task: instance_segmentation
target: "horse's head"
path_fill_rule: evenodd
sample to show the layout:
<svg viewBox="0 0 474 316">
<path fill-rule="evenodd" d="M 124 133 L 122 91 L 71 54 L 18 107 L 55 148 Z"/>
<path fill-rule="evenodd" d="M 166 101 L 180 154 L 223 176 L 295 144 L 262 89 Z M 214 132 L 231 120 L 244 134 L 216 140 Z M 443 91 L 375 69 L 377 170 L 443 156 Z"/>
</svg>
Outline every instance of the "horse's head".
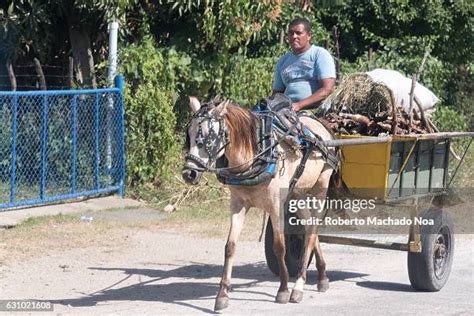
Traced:
<svg viewBox="0 0 474 316">
<path fill-rule="evenodd" d="M 198 184 L 203 171 L 212 171 L 212 164 L 224 154 L 225 148 L 229 142 L 227 129 L 224 118 L 228 102 L 210 102 L 202 106 L 196 97 L 190 97 L 190 101 L 189 105 L 192 113 L 192 117 L 187 132 L 186 146 L 188 151 L 185 157 L 185 165 L 182 171 L 182 176 L 185 181 L 190 184 Z"/>
</svg>

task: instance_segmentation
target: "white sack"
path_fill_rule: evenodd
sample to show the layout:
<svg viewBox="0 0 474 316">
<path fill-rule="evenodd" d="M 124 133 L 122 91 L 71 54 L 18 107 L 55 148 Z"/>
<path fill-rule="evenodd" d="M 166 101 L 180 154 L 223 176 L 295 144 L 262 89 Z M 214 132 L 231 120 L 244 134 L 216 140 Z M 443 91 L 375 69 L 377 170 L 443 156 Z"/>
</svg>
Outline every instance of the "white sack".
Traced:
<svg viewBox="0 0 474 316">
<path fill-rule="evenodd" d="M 406 77 L 397 71 L 385 69 L 375 69 L 367 73 L 374 82 L 380 83 L 385 85 L 390 89 L 391 89 L 394 95 L 396 103 L 402 105 L 408 113 L 410 102 L 410 94 L 412 79 Z M 415 96 L 420 100 L 422 107 L 427 115 L 435 111 L 434 106 L 440 99 L 432 92 L 421 84 L 420 85 L 417 81 L 414 92 Z M 417 112 L 418 110 L 417 104 L 412 104 Z"/>
</svg>

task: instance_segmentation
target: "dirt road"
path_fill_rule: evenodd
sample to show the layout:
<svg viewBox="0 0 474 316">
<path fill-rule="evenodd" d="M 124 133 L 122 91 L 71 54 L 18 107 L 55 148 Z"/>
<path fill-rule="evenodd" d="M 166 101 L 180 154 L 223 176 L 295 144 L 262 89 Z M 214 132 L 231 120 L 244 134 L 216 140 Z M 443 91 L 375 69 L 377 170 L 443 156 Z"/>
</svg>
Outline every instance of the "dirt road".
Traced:
<svg viewBox="0 0 474 316">
<path fill-rule="evenodd" d="M 34 299 L 54 302 L 54 312 L 64 314 L 90 313 L 147 314 L 190 314 L 213 313 L 213 306 L 223 262 L 224 239 L 198 238 L 194 235 L 175 229 L 153 231 L 142 229 L 130 229 L 118 237 L 114 246 L 85 248 L 65 251 L 57 250 L 20 262 L 13 259 L 0 266 L 0 299 Z M 413 314 L 466 315 L 474 310 L 473 249 L 474 240 L 472 235 L 457 236 L 453 270 L 446 286 L 438 293 L 417 293 L 410 287 L 406 266 L 406 253 L 393 251 L 351 247 L 323 244 L 323 250 L 326 256 L 330 288 L 327 293 L 317 293 L 316 288 L 316 271 L 312 264 L 304 300 L 299 304 L 279 305 L 273 302 L 278 286 L 278 280 L 266 267 L 262 243 L 255 241 L 242 241 L 238 246 L 234 269 L 233 288 L 230 305 L 225 314 L 250 314 L 338 315 Z"/>
</svg>

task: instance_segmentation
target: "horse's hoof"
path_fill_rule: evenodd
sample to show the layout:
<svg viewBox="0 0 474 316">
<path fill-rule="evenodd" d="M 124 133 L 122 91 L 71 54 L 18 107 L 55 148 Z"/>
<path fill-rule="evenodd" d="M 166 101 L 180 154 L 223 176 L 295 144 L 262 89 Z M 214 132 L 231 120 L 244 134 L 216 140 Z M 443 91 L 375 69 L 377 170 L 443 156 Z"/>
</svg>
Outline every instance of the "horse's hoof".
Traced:
<svg viewBox="0 0 474 316">
<path fill-rule="evenodd" d="M 224 309 L 228 307 L 229 303 L 229 298 L 224 296 L 222 297 L 220 297 L 216 298 L 214 309 L 214 311 L 219 311 Z"/>
<path fill-rule="evenodd" d="M 304 292 L 299 290 L 293 289 L 291 294 L 290 301 L 290 302 L 295 303 L 300 303 L 302 301 Z"/>
<path fill-rule="evenodd" d="M 322 279 L 324 280 L 319 280 L 317 286 L 318 292 L 326 292 L 329 288 L 329 279 Z"/>
<path fill-rule="evenodd" d="M 286 304 L 288 303 L 290 298 L 290 294 L 288 290 L 284 291 L 282 291 L 277 293 L 276 300 L 275 298 L 276 303 L 282 304 Z"/>
</svg>

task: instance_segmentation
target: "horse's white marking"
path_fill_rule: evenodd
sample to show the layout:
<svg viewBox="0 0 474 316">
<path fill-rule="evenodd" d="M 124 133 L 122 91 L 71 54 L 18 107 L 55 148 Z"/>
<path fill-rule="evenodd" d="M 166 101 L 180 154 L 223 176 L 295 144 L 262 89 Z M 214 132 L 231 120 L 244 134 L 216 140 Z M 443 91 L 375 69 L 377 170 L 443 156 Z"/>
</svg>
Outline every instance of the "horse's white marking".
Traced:
<svg viewBox="0 0 474 316">
<path fill-rule="evenodd" d="M 303 291 L 305 282 L 303 278 L 301 276 L 300 279 L 299 277 L 295 283 L 294 289 L 296 290 Z"/>
</svg>

